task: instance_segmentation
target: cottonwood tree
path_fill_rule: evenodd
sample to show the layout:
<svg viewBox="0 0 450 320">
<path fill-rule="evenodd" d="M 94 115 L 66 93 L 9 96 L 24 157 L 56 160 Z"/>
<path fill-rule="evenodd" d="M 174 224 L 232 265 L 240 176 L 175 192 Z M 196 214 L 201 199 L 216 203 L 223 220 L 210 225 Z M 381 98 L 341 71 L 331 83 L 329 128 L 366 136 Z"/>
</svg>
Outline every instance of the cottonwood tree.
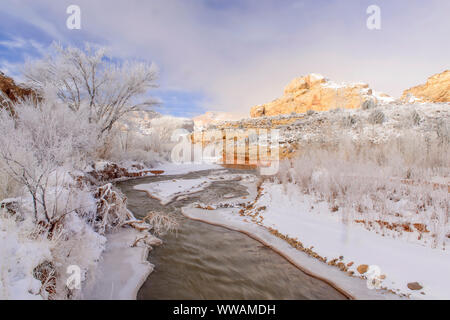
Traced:
<svg viewBox="0 0 450 320">
<path fill-rule="evenodd" d="M 87 108 L 89 116 L 88 121 L 99 124 L 101 134 L 110 131 L 115 123 L 127 112 L 148 108 L 156 104 L 156 100 L 151 98 L 143 101 L 139 101 L 150 88 L 155 88 L 158 71 L 154 64 L 127 61 L 122 63 L 115 62 L 107 56 L 105 48 L 96 48 L 88 44 L 82 49 L 54 44 L 54 51 L 43 59 L 25 64 L 24 75 L 28 85 L 37 91 L 42 92 L 49 86 L 55 88 L 57 97 L 73 111 L 78 111 L 83 108 Z"/>
<path fill-rule="evenodd" d="M 84 163 L 94 151 L 96 147 L 96 124 L 89 124 L 82 112 L 72 112 L 46 98 L 42 102 L 37 102 L 30 99 L 14 104 L 14 116 L 9 109 L 0 109 L 0 169 L 18 183 L 26 188 L 31 197 L 34 217 L 37 222 L 43 221 L 48 225 L 53 226 L 62 217 L 55 202 L 65 178 L 62 174 L 58 176 L 58 169 L 68 165 L 72 168 L 83 167 Z"/>
</svg>

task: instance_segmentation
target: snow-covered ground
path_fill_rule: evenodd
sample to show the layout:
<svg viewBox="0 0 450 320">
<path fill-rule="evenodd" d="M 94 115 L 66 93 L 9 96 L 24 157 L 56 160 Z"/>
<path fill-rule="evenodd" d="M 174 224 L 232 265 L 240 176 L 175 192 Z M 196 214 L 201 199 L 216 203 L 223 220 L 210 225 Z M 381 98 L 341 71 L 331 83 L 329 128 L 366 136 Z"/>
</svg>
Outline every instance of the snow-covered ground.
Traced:
<svg viewBox="0 0 450 320">
<path fill-rule="evenodd" d="M 129 228 L 123 228 L 118 231 L 107 236 L 107 243 L 100 262 L 92 278 L 92 282 L 85 284 L 82 290 L 82 298 L 94 300 L 135 300 L 139 289 L 142 285 L 148 276 L 153 270 L 154 266 L 146 260 L 151 245 L 157 245 L 161 243 L 160 240 L 148 234 Z M 147 236 L 145 245 L 140 241 L 134 246 L 135 241 Z"/>
<path fill-rule="evenodd" d="M 209 186 L 211 182 L 209 178 L 201 177 L 203 178 L 191 179 L 176 179 L 167 181 L 155 182 L 147 184 L 142 184 L 134 186 L 134 189 L 140 191 L 144 191 L 148 193 L 148 195 L 159 200 L 162 205 L 165 205 L 171 202 L 174 198 L 185 195 L 198 192 L 203 190 Z"/>
<path fill-rule="evenodd" d="M 226 174 L 227 170 L 217 170 L 210 175 L 210 176 L 193 179 L 177 179 L 154 182 L 146 184 L 141 184 L 134 186 L 135 190 L 146 192 L 149 196 L 159 200 L 162 205 L 166 205 L 178 197 L 182 197 L 205 190 L 213 181 L 222 180 L 228 180 L 239 179 L 242 177 L 237 174 Z M 206 170 L 202 168 L 217 168 L 217 166 L 201 166 L 196 168 L 203 170 Z M 181 171 L 185 167 L 181 167 L 174 170 L 176 173 L 177 169 Z M 189 172 L 194 172 L 195 167 Z"/>
<path fill-rule="evenodd" d="M 248 177 L 240 182 L 249 189 L 249 196 L 222 201 L 213 206 L 216 210 L 206 209 L 203 204 L 193 205 L 183 208 L 183 213 L 190 218 L 226 227 L 246 233 L 276 250 L 302 269 L 315 276 L 325 279 L 356 298 L 369 299 L 407 297 L 417 299 L 450 299 L 450 277 L 446 276 L 450 268 L 450 254 L 443 248 L 434 249 L 417 242 L 409 241 L 407 237 L 391 237 L 368 230 L 359 223 L 344 223 L 338 213 L 331 211 L 327 202 L 318 200 L 309 195 L 302 194 L 296 185 L 284 185 L 272 182 L 264 182 L 257 192 L 255 178 Z M 225 203 L 234 205 L 229 207 Z"/>
<path fill-rule="evenodd" d="M 326 201 L 319 202 L 311 196 L 301 194 L 298 189 L 293 185 L 285 187 L 281 184 L 267 183 L 262 186 L 263 190 L 261 196 L 255 204 L 256 208 L 267 207 L 259 213 L 261 225 L 275 229 L 280 233 L 301 242 L 305 248 L 310 248 L 319 255 L 330 261 L 334 259 L 347 265 L 352 264 L 347 269 L 358 275 L 357 267 L 361 265 L 367 265 L 380 272 L 381 287 L 394 290 L 395 292 L 410 295 L 415 298 L 438 299 L 450 299 L 450 279 L 447 275 L 450 268 L 450 253 L 446 250 L 429 248 L 419 244 L 410 242 L 401 237 L 397 238 L 387 237 L 368 230 L 360 225 L 352 223 L 344 224 L 338 214 L 332 214 Z M 423 288 L 419 290 L 412 290 L 408 287 L 408 283 L 418 282 Z"/>
<path fill-rule="evenodd" d="M 363 299 L 398 299 L 399 297 L 386 291 L 374 290 L 368 290 L 366 281 L 359 278 L 350 277 L 338 269 L 328 265 L 300 251 L 293 247 L 287 242 L 271 233 L 268 229 L 254 222 L 248 217 L 241 214 L 242 206 L 254 201 L 258 194 L 256 182 L 256 177 L 252 175 L 244 175 L 240 183 L 246 187 L 249 194 L 247 196 L 235 197 L 212 204 L 206 209 L 204 204 L 192 204 L 186 207 L 182 208 L 183 215 L 191 219 L 196 220 L 241 232 L 251 237 L 267 246 L 286 258 L 289 261 L 310 276 L 323 280 L 350 298 Z"/>
</svg>

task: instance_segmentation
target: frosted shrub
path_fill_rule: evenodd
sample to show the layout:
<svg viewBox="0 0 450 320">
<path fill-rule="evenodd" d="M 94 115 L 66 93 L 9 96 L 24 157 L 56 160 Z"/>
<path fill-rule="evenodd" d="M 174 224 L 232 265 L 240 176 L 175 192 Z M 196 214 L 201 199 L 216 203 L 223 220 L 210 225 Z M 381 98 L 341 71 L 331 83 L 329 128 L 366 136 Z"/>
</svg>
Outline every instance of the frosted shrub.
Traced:
<svg viewBox="0 0 450 320">
<path fill-rule="evenodd" d="M 49 220 L 51 213 L 51 209 L 47 208 L 46 198 L 49 185 L 50 176 L 59 168 L 67 164 L 71 167 L 83 167 L 96 147 L 96 127 L 83 120 L 83 114 L 69 111 L 59 105 L 45 102 L 35 105 L 30 101 L 25 101 L 15 106 L 15 115 L 13 119 L 7 110 L 0 110 L 0 120 L 2 124 L 0 128 L 0 170 L 19 184 L 24 186 L 32 198 L 35 218 Z"/>
<path fill-rule="evenodd" d="M 144 219 L 148 224 L 152 226 L 152 232 L 157 235 L 163 235 L 169 232 L 176 232 L 179 226 L 178 221 L 176 217 L 172 215 L 155 212 L 149 212 Z"/>
<path fill-rule="evenodd" d="M 280 166 L 278 180 L 286 186 L 294 184 L 305 194 L 309 194 L 330 204 L 330 212 L 337 212 L 345 223 L 362 222 L 367 228 L 385 234 L 410 236 L 411 241 L 423 241 L 434 247 L 441 247 L 445 241 L 445 235 L 449 234 L 450 226 L 449 222 L 450 216 L 447 185 L 432 184 L 435 177 L 448 177 L 450 164 L 450 149 L 448 143 L 442 142 L 441 138 L 435 133 L 422 134 L 411 130 L 398 137 L 391 137 L 384 143 L 375 144 L 366 140 L 352 140 L 342 134 L 334 143 L 323 144 L 313 141 L 303 147 L 295 159 L 285 161 Z"/>
<path fill-rule="evenodd" d="M 150 107 L 157 102 L 152 99 L 137 101 L 151 88 L 156 86 L 155 82 L 158 75 L 156 65 L 139 62 L 126 61 L 122 63 L 115 63 L 108 57 L 105 48 L 95 48 L 87 43 L 84 50 L 72 47 L 65 47 L 55 44 L 53 51 L 43 59 L 29 63 L 25 67 L 25 77 L 29 86 L 41 94 L 49 87 L 54 88 L 59 101 L 73 111 L 79 111 L 83 109 L 87 112 L 89 123 L 99 124 L 101 133 L 109 132 L 117 121 L 123 117 L 128 112 Z"/>
<path fill-rule="evenodd" d="M 410 115 L 410 120 L 413 125 L 419 125 L 421 120 L 421 118 L 417 111 L 415 110 L 413 110 Z"/>
<path fill-rule="evenodd" d="M 440 142 L 445 145 L 448 145 L 450 141 L 450 124 L 449 122 L 444 120 L 445 119 L 440 119 L 440 120 L 437 124 L 436 129 L 436 133 L 438 137 Z"/>
<path fill-rule="evenodd" d="M 129 126 L 118 126 L 112 131 L 113 136 L 108 144 L 107 151 L 104 155 L 105 159 L 116 161 L 132 160 L 144 163 L 150 166 L 158 161 L 170 160 L 170 154 L 176 143 L 171 140 L 173 132 L 178 129 L 184 129 L 189 132 L 193 131 L 194 124 L 191 119 L 179 118 L 168 116 L 161 116 L 150 120 L 148 127 L 143 130 L 134 129 Z"/>
<path fill-rule="evenodd" d="M 357 119 L 356 117 L 352 115 L 347 115 L 349 116 L 344 116 L 341 121 L 342 127 L 346 128 L 350 128 L 351 127 L 357 123 Z"/>
<path fill-rule="evenodd" d="M 366 110 L 370 109 L 374 109 L 376 107 L 376 103 L 373 99 L 369 99 L 369 100 L 364 101 L 361 107 L 361 109 Z"/>
<path fill-rule="evenodd" d="M 374 124 L 382 124 L 385 120 L 385 114 L 380 110 L 374 110 L 369 114 L 368 121 L 369 123 Z"/>
</svg>

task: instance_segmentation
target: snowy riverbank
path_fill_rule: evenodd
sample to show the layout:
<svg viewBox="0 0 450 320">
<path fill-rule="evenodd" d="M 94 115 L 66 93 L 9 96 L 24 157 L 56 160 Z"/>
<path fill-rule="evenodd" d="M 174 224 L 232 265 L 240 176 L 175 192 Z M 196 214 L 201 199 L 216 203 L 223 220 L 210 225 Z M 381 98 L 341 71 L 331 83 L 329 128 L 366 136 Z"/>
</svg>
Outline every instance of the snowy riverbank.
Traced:
<svg viewBox="0 0 450 320">
<path fill-rule="evenodd" d="M 241 232 L 258 241 L 281 255 L 298 268 L 310 276 L 322 280 L 333 287 L 346 296 L 351 299 L 397 299 L 398 297 L 387 292 L 372 291 L 368 290 L 366 282 L 360 279 L 349 277 L 338 270 L 320 262 L 316 259 L 312 258 L 290 246 L 287 242 L 273 235 L 266 229 L 253 223 L 247 221 L 238 215 L 236 209 L 219 209 L 214 211 L 201 209 L 191 206 L 183 208 L 183 215 L 191 219 Z"/>
<path fill-rule="evenodd" d="M 271 183 L 264 183 L 259 197 L 254 205 L 255 209 L 266 208 L 258 212 L 257 220 L 261 225 L 289 238 L 301 243 L 303 248 L 309 248 L 320 257 L 324 257 L 336 267 L 345 266 L 345 272 L 358 277 L 368 277 L 371 272 L 375 280 L 379 282 L 379 287 L 391 290 L 398 294 L 418 299 L 449 299 L 450 278 L 445 276 L 450 268 L 450 253 L 444 248 L 432 248 L 430 244 L 418 242 L 413 232 L 406 232 L 396 235 L 384 234 L 373 229 L 369 230 L 359 223 L 351 221 L 344 223 L 337 212 L 332 212 L 325 201 L 320 201 L 309 195 L 302 194 L 296 186 Z"/>
<path fill-rule="evenodd" d="M 93 284 L 87 284 L 83 290 L 82 299 L 107 300 L 135 300 L 139 289 L 153 270 L 154 266 L 147 260 L 148 255 L 151 244 L 158 245 L 161 241 L 145 232 L 140 232 L 134 229 L 128 228 L 122 228 L 116 232 L 108 235 L 106 247 L 98 266 L 93 276 Z M 146 236 L 148 239 L 145 244 L 141 242 L 133 246 L 136 240 Z"/>
<path fill-rule="evenodd" d="M 120 228 L 115 232 L 107 235 L 105 249 L 102 254 L 101 259 L 87 283 L 83 284 L 82 293 L 82 299 L 107 300 L 132 300 L 136 299 L 139 289 L 154 269 L 154 265 L 148 261 L 148 256 L 149 252 L 153 246 L 159 245 L 163 242 L 146 231 L 141 232 L 132 228 Z M 165 171 L 160 175 L 167 175 L 186 174 L 192 172 L 222 168 L 218 165 L 202 164 L 195 165 L 166 163 L 151 169 L 156 170 Z"/>
<path fill-rule="evenodd" d="M 267 182 L 257 190 L 255 182 L 243 180 L 242 184 L 248 188 L 250 195 L 219 203 L 216 210 L 208 210 L 202 205 L 193 205 L 183 208 L 183 214 L 187 217 L 245 233 L 275 250 L 305 272 L 322 279 L 356 299 L 390 299 L 402 297 L 408 297 L 416 299 L 448 299 L 449 278 L 444 276 L 450 268 L 450 259 L 447 251 L 428 247 L 400 238 L 391 238 L 365 229 L 357 224 L 344 224 L 337 216 L 332 214 L 325 203 L 309 199 L 294 188 L 287 190 L 283 185 Z M 231 203 L 233 207 L 226 206 Z"/>
</svg>

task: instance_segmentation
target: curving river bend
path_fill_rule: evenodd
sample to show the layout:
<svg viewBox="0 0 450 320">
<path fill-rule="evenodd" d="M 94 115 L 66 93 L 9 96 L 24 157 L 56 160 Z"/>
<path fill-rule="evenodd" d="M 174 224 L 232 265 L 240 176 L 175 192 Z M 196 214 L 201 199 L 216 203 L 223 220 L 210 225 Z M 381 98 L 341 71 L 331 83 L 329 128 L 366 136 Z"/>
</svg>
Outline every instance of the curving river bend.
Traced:
<svg viewBox="0 0 450 320">
<path fill-rule="evenodd" d="M 231 193 L 241 196 L 247 194 L 245 188 L 236 181 L 214 181 L 210 187 L 183 200 L 175 201 L 163 206 L 155 199 L 151 198 L 144 192 L 133 190 L 134 185 L 173 179 L 191 179 L 209 175 L 213 171 L 201 171 L 182 175 L 157 176 L 117 183 L 117 187 L 128 197 L 128 207 L 136 216 L 141 217 L 151 210 L 177 214 L 180 226 L 177 233 L 173 233 L 163 236 L 164 244 L 150 252 L 149 261 L 156 266 L 138 293 L 138 299 L 347 299 L 342 294 L 327 284 L 304 273 L 275 252 L 242 233 L 188 219 L 182 216 L 180 208 L 196 201 L 207 203 L 216 202 L 221 195 Z M 237 171 L 229 170 L 232 174 L 238 172 L 253 173 L 249 171 Z"/>
</svg>

